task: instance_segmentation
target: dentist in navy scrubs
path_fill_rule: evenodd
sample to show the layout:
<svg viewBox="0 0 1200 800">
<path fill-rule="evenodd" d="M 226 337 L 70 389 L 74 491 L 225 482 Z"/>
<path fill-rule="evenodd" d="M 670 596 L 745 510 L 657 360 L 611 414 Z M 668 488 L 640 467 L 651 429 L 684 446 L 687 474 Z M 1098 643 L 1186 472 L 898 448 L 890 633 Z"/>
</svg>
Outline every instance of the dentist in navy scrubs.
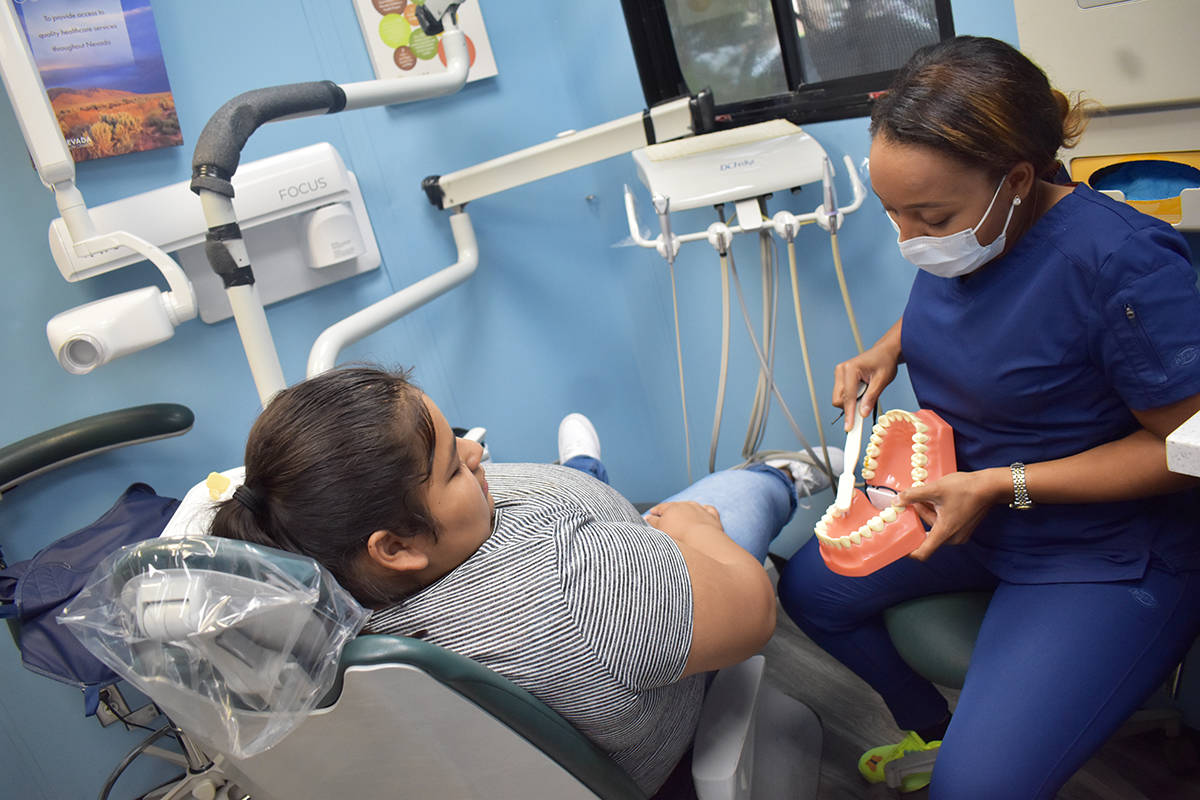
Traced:
<svg viewBox="0 0 1200 800">
<path fill-rule="evenodd" d="M 919 268 L 901 318 L 871 349 L 837 367 L 833 402 L 853 414 L 855 387 L 868 384 L 860 410 L 865 417 L 904 362 L 920 407 L 935 411 L 954 428 L 958 472 L 901 494 L 931 526 L 925 543 L 911 554 L 868 576 L 851 579 L 827 570 L 812 539 L 788 562 L 778 589 L 785 610 L 809 636 L 879 691 L 906 737 L 863 754 L 859 767 L 866 781 L 882 782 L 884 765 L 907 752 L 940 748 L 933 772 L 908 777 L 904 791 L 930 784 L 931 799 L 1050 798 L 1165 678 L 1200 631 L 1200 493 L 1195 480 L 1167 470 L 1164 438 L 1200 408 L 1200 294 L 1185 241 L 1170 226 L 1086 187 L 1057 184 L 1058 151 L 1082 132 L 1082 113 L 1050 86 L 1042 70 L 1009 45 L 991 38 L 960 37 L 917 51 L 873 109 L 870 163 L 872 186 L 897 231 L 900 252 Z M 967 590 L 994 590 L 954 715 L 939 691 L 902 662 L 884 629 L 882 610 L 916 596 Z"/>
</svg>

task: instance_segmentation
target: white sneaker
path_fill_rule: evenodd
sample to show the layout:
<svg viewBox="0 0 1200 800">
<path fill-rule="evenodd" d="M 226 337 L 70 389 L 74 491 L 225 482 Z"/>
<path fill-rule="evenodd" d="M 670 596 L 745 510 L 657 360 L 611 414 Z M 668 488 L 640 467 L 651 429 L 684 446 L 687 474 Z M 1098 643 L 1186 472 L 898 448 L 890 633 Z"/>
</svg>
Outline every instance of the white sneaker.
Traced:
<svg viewBox="0 0 1200 800">
<path fill-rule="evenodd" d="M 486 434 L 486 428 L 476 426 L 472 428 L 464 434 L 461 438 L 475 442 L 481 445 L 483 449 L 480 460 L 481 463 L 486 463 L 491 461 L 491 454 L 485 440 Z"/>
<path fill-rule="evenodd" d="M 599 460 L 601 456 L 601 448 L 598 435 L 593 425 L 587 417 L 579 413 L 570 413 L 560 423 L 558 431 L 558 450 L 559 456 L 558 463 L 563 464 L 576 456 L 589 456 Z"/>
<path fill-rule="evenodd" d="M 763 463 L 790 473 L 800 494 L 804 496 L 810 496 L 831 486 L 831 481 L 825 470 L 824 461 L 818 466 L 813 464 L 811 457 L 806 450 L 796 453 L 767 459 Z M 844 451 L 839 448 L 830 446 L 826 448 L 830 464 L 835 476 L 841 473 L 844 463 Z M 814 451 L 820 459 L 822 454 L 817 447 Z"/>
</svg>

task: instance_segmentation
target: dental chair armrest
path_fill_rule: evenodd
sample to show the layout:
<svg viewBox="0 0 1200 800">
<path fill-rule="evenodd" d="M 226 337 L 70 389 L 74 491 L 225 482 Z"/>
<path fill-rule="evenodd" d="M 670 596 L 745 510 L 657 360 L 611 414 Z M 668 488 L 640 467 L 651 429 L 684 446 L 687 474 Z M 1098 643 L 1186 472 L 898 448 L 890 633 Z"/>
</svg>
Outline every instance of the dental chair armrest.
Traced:
<svg viewBox="0 0 1200 800">
<path fill-rule="evenodd" d="M 645 796 L 636 783 L 603 752 L 555 712 L 531 694 L 472 660 L 424 641 L 389 635 L 362 635 L 349 642 L 343 650 L 337 682 L 318 707 L 330 706 L 341 693 L 343 673 L 347 667 L 402 663 L 412 665 L 482 708 L 548 755 L 602 799 L 636 800 Z"/>
<path fill-rule="evenodd" d="M 72 462 L 115 448 L 183 434 L 190 430 L 194 421 L 193 412 L 183 405 L 159 403 L 128 408 L 87 417 L 26 438 L 0 449 L 0 494 L 36 476 Z"/>
<path fill-rule="evenodd" d="M 707 691 L 694 743 L 692 775 L 699 800 L 745 800 L 751 796 L 751 780 L 754 768 L 755 722 L 765 664 L 764 656 L 758 655 L 721 670 L 715 676 Z"/>
</svg>

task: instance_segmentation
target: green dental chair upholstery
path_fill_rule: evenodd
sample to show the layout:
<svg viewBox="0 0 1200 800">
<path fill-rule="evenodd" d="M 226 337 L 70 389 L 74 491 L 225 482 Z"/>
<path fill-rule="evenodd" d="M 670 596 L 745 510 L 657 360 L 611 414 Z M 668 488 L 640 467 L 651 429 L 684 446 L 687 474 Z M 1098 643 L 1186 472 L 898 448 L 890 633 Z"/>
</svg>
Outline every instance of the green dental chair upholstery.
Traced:
<svg viewBox="0 0 1200 800">
<path fill-rule="evenodd" d="M 363 634 L 344 643 L 332 687 L 281 741 L 265 750 L 242 756 L 212 743 L 224 740 L 174 720 L 212 761 L 205 771 L 185 778 L 193 790 L 206 781 L 210 790 L 261 800 L 342 797 L 397 798 L 645 799 L 645 795 L 618 765 L 539 699 L 478 663 L 419 639 Z M 756 656 L 717 674 L 710 686 L 694 744 L 692 775 L 699 800 L 815 797 L 821 747 L 819 723 L 810 709 L 763 684 L 763 656 Z M 297 562 L 315 562 L 249 543 L 198 537 L 146 541 L 116 560 L 110 594 L 129 606 L 141 576 L 167 574 L 180 565 L 178 550 L 192 548 L 180 576 L 192 580 L 204 573 L 247 575 L 244 566 L 222 562 L 222 553 L 250 552 L 295 573 Z M 323 626 L 307 618 L 326 618 L 327 588 L 313 607 L 284 612 L 270 620 L 238 622 L 235 629 L 245 635 L 232 663 L 224 653 L 192 671 L 207 683 L 254 684 L 257 664 L 271 662 L 274 650 L 287 650 L 304 669 L 320 661 L 311 655 L 330 651 L 302 643 L 281 645 L 280 628 L 298 624 L 305 630 L 300 640 L 318 640 Z M 213 613 L 190 611 L 181 591 L 139 593 L 134 618 L 151 620 L 166 656 L 142 661 L 167 665 L 134 684 L 156 702 L 204 702 L 162 681 L 183 641 L 211 635 Z M 223 588 L 192 604 L 211 609 L 223 602 Z M 203 712 L 199 719 L 224 721 L 229 708 Z M 248 730 L 254 723 L 254 713 L 242 715 Z M 193 654 L 186 659 L 193 666 L 202 661 Z M 212 679 L 231 663 L 236 668 Z M 246 598 L 258 591 L 248 584 Z"/>
<path fill-rule="evenodd" d="M 884 613 L 885 624 L 891 639 L 901 656 L 916 672 L 936 684 L 953 689 L 962 688 L 973 647 L 991 596 L 991 592 L 960 592 L 919 597 L 894 606 Z"/>
</svg>

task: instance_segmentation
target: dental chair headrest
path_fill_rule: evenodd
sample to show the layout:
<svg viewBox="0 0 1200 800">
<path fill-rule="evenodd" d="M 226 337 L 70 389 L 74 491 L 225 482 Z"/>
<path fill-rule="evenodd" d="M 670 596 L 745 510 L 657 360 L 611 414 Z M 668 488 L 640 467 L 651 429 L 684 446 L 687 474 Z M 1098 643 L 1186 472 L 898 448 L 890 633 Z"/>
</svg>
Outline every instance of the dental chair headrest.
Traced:
<svg viewBox="0 0 1200 800">
<path fill-rule="evenodd" d="M 261 752 L 283 739 L 313 709 L 335 681 L 341 649 L 365 623 L 368 613 L 314 560 L 235 540 L 190 536 L 141 542 L 111 554 L 96 568 L 89 582 L 59 618 L 94 655 L 157 703 L 175 723 L 220 752 L 243 758 Z"/>
</svg>

